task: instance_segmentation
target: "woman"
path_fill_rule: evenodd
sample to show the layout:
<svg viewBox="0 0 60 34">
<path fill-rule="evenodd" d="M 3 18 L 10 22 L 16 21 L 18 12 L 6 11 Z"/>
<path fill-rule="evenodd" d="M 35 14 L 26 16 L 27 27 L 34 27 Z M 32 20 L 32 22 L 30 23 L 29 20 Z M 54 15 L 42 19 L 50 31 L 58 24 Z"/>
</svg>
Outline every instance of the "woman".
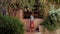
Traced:
<svg viewBox="0 0 60 34">
<path fill-rule="evenodd" d="M 33 31 L 34 29 L 34 18 L 33 14 L 34 16 L 33 12 L 30 16 L 30 31 Z"/>
</svg>

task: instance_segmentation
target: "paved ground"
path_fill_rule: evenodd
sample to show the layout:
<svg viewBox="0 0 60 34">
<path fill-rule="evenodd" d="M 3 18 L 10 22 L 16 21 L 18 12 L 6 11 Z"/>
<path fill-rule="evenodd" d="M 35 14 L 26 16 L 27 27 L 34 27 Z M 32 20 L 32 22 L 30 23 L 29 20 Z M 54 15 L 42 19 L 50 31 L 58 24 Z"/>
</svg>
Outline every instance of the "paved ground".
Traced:
<svg viewBox="0 0 60 34">
<path fill-rule="evenodd" d="M 41 34 L 41 32 L 36 32 L 33 34 Z"/>
<path fill-rule="evenodd" d="M 34 34 L 34 32 L 25 32 L 25 34 Z"/>
<path fill-rule="evenodd" d="M 25 34 L 41 34 L 41 32 L 25 32 Z"/>
</svg>

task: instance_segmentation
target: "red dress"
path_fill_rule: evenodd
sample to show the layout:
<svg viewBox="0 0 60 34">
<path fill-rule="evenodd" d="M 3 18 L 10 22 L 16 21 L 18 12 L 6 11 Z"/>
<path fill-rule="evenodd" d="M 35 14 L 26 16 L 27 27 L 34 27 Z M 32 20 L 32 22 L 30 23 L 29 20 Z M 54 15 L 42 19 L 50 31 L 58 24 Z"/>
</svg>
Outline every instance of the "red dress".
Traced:
<svg viewBox="0 0 60 34">
<path fill-rule="evenodd" d="M 30 19 L 30 29 L 34 29 L 34 18 L 31 14 Z"/>
</svg>

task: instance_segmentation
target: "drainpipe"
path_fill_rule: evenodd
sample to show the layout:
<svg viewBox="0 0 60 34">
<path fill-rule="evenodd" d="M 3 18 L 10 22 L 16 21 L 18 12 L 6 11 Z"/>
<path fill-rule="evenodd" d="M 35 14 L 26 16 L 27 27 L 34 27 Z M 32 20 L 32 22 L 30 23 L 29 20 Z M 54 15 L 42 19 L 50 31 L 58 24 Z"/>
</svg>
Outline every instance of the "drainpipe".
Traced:
<svg viewBox="0 0 60 34">
<path fill-rule="evenodd" d="M 5 16 L 6 16 L 6 9 L 4 8 L 2 8 L 2 15 Z"/>
<path fill-rule="evenodd" d="M 0 1 L 1 3 L 1 12 L 3 16 L 6 16 L 6 5 L 4 0 L 2 0 Z"/>
</svg>

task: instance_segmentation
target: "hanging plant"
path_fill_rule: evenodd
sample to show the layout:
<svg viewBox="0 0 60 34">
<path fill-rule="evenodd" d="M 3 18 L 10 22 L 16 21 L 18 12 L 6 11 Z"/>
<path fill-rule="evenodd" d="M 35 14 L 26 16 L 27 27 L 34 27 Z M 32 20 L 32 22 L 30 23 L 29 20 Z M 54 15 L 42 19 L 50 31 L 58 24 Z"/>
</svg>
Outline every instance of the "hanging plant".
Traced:
<svg viewBox="0 0 60 34">
<path fill-rule="evenodd" d="M 11 6 L 13 9 L 17 9 L 17 6 L 15 4 L 11 4 Z"/>
<path fill-rule="evenodd" d="M 39 5 L 40 15 L 44 16 L 44 5 L 43 1 L 45 0 L 39 0 L 40 6 Z"/>
<path fill-rule="evenodd" d="M 60 2 L 60 0 L 48 0 L 48 2 L 56 2 L 58 5 Z"/>
</svg>

